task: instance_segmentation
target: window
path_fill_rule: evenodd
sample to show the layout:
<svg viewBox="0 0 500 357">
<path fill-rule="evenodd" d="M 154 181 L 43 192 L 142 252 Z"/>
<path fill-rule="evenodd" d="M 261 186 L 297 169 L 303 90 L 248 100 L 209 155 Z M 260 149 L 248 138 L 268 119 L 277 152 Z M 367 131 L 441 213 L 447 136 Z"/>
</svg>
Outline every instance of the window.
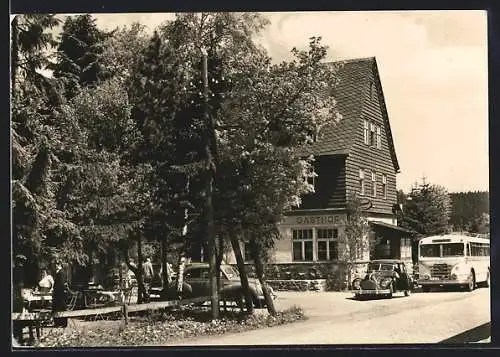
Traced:
<svg viewBox="0 0 500 357">
<path fill-rule="evenodd" d="M 293 261 L 313 261 L 313 229 L 292 229 L 293 251 Z"/>
<path fill-rule="evenodd" d="M 314 170 L 314 165 L 313 167 L 312 163 L 308 171 L 307 176 L 307 182 L 314 187 L 316 182 L 316 177 L 317 175 Z"/>
<path fill-rule="evenodd" d="M 464 244 L 462 243 L 451 243 L 447 244 L 443 244 L 442 250 L 443 248 L 442 256 L 445 257 L 464 256 Z"/>
<path fill-rule="evenodd" d="M 372 123 L 370 123 L 370 132 L 369 145 L 374 146 L 375 146 L 376 142 L 375 140 L 376 140 L 375 134 L 376 132 L 376 126 Z"/>
<path fill-rule="evenodd" d="M 364 120 L 364 127 L 363 132 L 364 138 L 364 142 L 367 146 L 369 143 L 369 124 L 367 120 Z"/>
<path fill-rule="evenodd" d="M 384 199 L 388 198 L 387 197 L 387 177 L 384 173 L 382 176 L 382 190 Z"/>
<path fill-rule="evenodd" d="M 377 188 L 376 173 L 374 172 L 371 173 L 372 177 L 372 196 L 375 197 L 376 197 L 377 193 Z"/>
<path fill-rule="evenodd" d="M 377 126 L 376 131 L 376 145 L 378 149 L 381 149 L 381 127 L 379 126 Z"/>
<path fill-rule="evenodd" d="M 334 260 L 338 259 L 338 243 L 336 240 L 338 237 L 338 229 L 334 228 L 322 228 L 317 230 L 317 260 Z"/>
<path fill-rule="evenodd" d="M 364 178 L 365 180 L 364 174 L 364 170 L 362 169 L 360 169 L 359 174 L 360 190 L 360 194 L 363 195 L 365 194 L 365 183 Z"/>
<path fill-rule="evenodd" d="M 420 256 L 423 257 L 440 257 L 440 245 L 436 244 L 422 244 L 424 245 L 420 245 Z"/>
<path fill-rule="evenodd" d="M 478 243 L 472 242 L 474 243 L 470 243 L 471 249 L 471 256 L 489 256 L 490 252 L 489 245 L 487 244 L 482 243 Z"/>
</svg>

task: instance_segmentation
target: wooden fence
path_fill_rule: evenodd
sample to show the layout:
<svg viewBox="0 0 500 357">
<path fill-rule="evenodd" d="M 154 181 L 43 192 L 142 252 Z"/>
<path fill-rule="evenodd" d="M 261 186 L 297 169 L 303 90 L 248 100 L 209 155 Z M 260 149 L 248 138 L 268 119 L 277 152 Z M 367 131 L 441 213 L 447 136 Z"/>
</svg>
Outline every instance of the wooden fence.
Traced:
<svg viewBox="0 0 500 357">
<path fill-rule="evenodd" d="M 129 312 L 136 312 L 141 311 L 156 310 L 169 307 L 175 307 L 197 303 L 202 303 L 210 300 L 209 296 L 205 297 L 201 297 L 179 300 L 163 301 L 140 304 L 126 305 L 128 304 L 121 305 L 98 308 L 56 312 L 50 315 L 50 317 L 58 318 L 60 317 L 73 318 L 107 314 L 117 312 L 125 312 L 125 314 Z M 31 313 L 12 313 L 12 320 L 20 320 L 24 321 L 33 320 L 42 320 L 46 319 L 47 313 L 39 312 L 35 312 Z"/>
</svg>

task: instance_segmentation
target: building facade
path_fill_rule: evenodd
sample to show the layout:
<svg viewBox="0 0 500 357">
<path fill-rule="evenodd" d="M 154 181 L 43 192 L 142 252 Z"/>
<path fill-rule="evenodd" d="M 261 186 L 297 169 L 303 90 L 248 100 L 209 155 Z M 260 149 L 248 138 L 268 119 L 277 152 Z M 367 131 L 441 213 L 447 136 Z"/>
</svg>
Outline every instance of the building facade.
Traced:
<svg viewBox="0 0 500 357">
<path fill-rule="evenodd" d="M 339 83 L 336 89 L 335 97 L 342 119 L 323 128 L 314 143 L 303 154 L 315 156 L 314 168 L 317 175 L 314 180 L 315 192 L 303 197 L 301 206 L 288 213 L 279 226 L 281 239 L 277 241 L 271 264 L 287 266 L 302 264 L 307 271 L 307 266 L 321 267 L 325 265 L 330 267 L 341 264 L 343 246 L 339 242 L 339 237 L 345 234 L 346 210 L 349 199 L 355 194 L 362 199 L 365 217 L 369 221 L 370 233 L 376 236 L 377 246 L 369 250 L 359 259 L 360 263 L 366 262 L 371 258 L 398 258 L 407 260 L 411 264 L 411 232 L 397 226 L 396 212 L 398 208 L 397 201 L 396 176 L 400 169 L 395 150 L 393 139 L 376 60 L 372 58 L 346 60 L 338 73 Z M 227 259 L 234 263 L 234 257 L 230 253 Z"/>
</svg>

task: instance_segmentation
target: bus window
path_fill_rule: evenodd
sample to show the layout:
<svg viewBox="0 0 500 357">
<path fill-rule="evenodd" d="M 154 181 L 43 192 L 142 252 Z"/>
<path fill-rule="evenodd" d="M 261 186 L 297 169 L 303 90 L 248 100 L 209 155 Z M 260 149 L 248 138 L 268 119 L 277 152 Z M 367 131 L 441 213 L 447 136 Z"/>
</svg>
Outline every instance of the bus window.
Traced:
<svg viewBox="0 0 500 357">
<path fill-rule="evenodd" d="M 443 244 L 443 257 L 462 256 L 464 255 L 464 244 L 462 243 L 450 243 L 448 244 Z"/>
<path fill-rule="evenodd" d="M 420 256 L 423 257 L 440 257 L 440 245 L 438 244 L 422 244 L 424 245 L 420 245 Z"/>
</svg>

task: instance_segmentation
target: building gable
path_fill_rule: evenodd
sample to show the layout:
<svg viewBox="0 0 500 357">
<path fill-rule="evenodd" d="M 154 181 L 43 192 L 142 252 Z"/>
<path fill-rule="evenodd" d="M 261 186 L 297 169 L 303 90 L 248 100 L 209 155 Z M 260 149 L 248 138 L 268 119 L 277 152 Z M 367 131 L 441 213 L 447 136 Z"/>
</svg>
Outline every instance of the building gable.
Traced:
<svg viewBox="0 0 500 357">
<path fill-rule="evenodd" d="M 370 79 L 373 78 L 380 102 L 380 106 L 384 122 L 384 128 L 395 172 L 399 172 L 399 166 L 395 150 L 386 107 L 377 65 L 374 57 L 357 59 L 334 62 L 335 65 L 339 65 L 338 75 L 339 79 L 339 83 L 334 90 L 334 97 L 337 102 L 337 106 L 342 118 L 339 122 L 335 122 L 322 128 L 319 133 L 316 142 L 307 146 L 304 150 L 304 154 L 311 154 L 319 156 L 328 155 L 348 155 L 352 152 L 352 148 L 358 139 L 357 135 L 359 128 L 359 123 L 362 113 L 364 102 L 364 95 L 369 89 L 370 83 Z"/>
</svg>

